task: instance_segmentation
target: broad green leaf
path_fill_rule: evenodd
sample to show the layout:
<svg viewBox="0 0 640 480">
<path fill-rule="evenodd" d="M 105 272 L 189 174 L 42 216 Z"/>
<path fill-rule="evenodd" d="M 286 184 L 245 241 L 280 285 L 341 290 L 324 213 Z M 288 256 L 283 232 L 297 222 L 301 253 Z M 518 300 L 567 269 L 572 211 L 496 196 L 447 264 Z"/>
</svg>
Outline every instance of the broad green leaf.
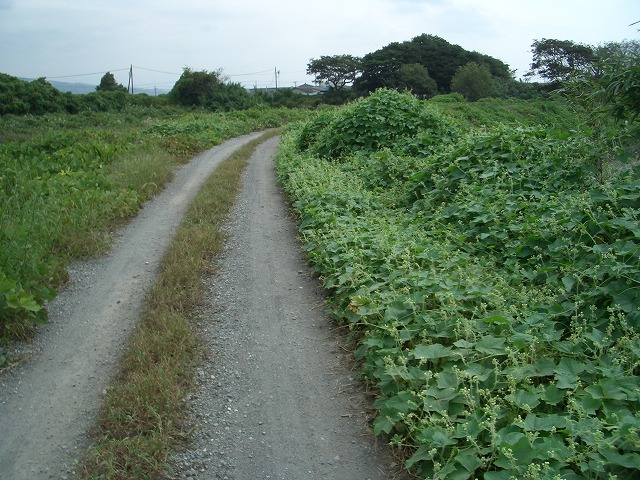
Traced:
<svg viewBox="0 0 640 480">
<path fill-rule="evenodd" d="M 514 477 L 511 471 L 507 470 L 501 470 L 499 471 L 491 471 L 485 472 L 484 476 L 484 480 L 510 480 Z"/>
<path fill-rule="evenodd" d="M 387 399 L 380 399 L 375 403 L 376 407 L 383 411 L 400 412 L 405 414 L 417 408 L 417 396 L 410 392 L 402 391 L 396 395 Z"/>
<path fill-rule="evenodd" d="M 505 339 L 491 336 L 483 336 L 480 341 L 475 344 L 475 349 L 480 352 L 491 355 L 500 355 L 505 354 Z"/>
<path fill-rule="evenodd" d="M 504 446 L 511 447 L 519 442 L 524 436 L 523 432 L 517 431 L 512 431 L 508 433 L 503 433 L 499 436 L 500 440 L 500 446 Z"/>
<path fill-rule="evenodd" d="M 588 415 L 595 415 L 602 406 L 602 400 L 594 397 L 586 391 L 581 394 L 576 394 L 576 401 Z"/>
<path fill-rule="evenodd" d="M 454 357 L 455 355 L 451 349 L 440 344 L 433 344 L 429 345 L 419 345 L 410 352 L 413 358 L 420 360 L 429 360 Z"/>
<path fill-rule="evenodd" d="M 566 276 L 561 279 L 564 286 L 566 292 L 571 292 L 576 283 L 576 279 L 573 277 L 571 277 Z"/>
<path fill-rule="evenodd" d="M 461 349 L 469 349 L 473 347 L 475 345 L 474 344 L 463 339 L 456 341 L 453 345 Z"/>
<path fill-rule="evenodd" d="M 476 377 L 482 382 L 486 381 L 493 373 L 493 369 L 485 367 L 478 363 L 471 363 L 466 366 L 466 372 L 470 374 L 472 377 Z"/>
<path fill-rule="evenodd" d="M 457 466 L 459 465 L 452 459 L 440 469 L 434 477 L 434 480 L 467 480 L 472 476 L 469 472 L 461 466 Z"/>
<path fill-rule="evenodd" d="M 624 312 L 630 313 L 635 311 L 639 308 L 640 304 L 640 288 L 634 287 L 628 287 L 613 294 L 613 299 L 615 304 L 619 305 Z"/>
<path fill-rule="evenodd" d="M 6 293 L 5 295 L 6 303 L 9 308 L 15 309 L 19 309 L 21 305 L 20 300 L 20 298 L 18 294 L 12 291 L 13 292 Z"/>
<path fill-rule="evenodd" d="M 599 452 L 606 458 L 610 465 L 618 465 L 626 468 L 635 469 L 636 471 L 640 471 L 640 454 L 636 453 L 626 453 L 622 454 L 617 451 L 610 449 L 606 449 Z"/>
<path fill-rule="evenodd" d="M 434 448 L 430 445 L 421 445 L 416 451 L 405 463 L 406 468 L 411 468 L 417 463 L 423 461 L 430 461 L 433 459 L 433 455 L 430 453 Z"/>
<path fill-rule="evenodd" d="M 536 370 L 538 376 L 549 376 L 553 375 L 556 367 L 555 362 L 551 359 L 545 358 L 538 361 L 534 363 Z"/>
<path fill-rule="evenodd" d="M 584 334 L 585 338 L 589 339 L 597 345 L 603 345 L 603 341 L 604 341 L 606 337 L 605 333 L 595 328 L 592 328 L 592 329 Z"/>
<path fill-rule="evenodd" d="M 534 336 L 529 334 L 521 333 L 517 332 L 512 335 L 509 340 L 515 346 L 519 349 L 524 349 L 532 344 L 534 340 Z"/>
<path fill-rule="evenodd" d="M 579 374 L 585 371 L 586 365 L 570 358 L 562 358 L 557 366 L 554 370 L 558 388 L 565 389 L 572 389 L 576 387 L 579 379 Z"/>
<path fill-rule="evenodd" d="M 592 396 L 592 398 L 599 400 L 606 399 L 619 400 L 623 400 L 627 399 L 627 393 L 619 386 L 615 380 L 611 379 L 602 379 L 597 384 L 588 386 L 584 390 Z"/>
<path fill-rule="evenodd" d="M 533 414 L 528 414 L 523 423 L 523 427 L 528 431 L 550 431 L 554 428 L 558 430 L 563 429 L 567 427 L 566 419 L 562 416 L 554 414 L 543 414 L 539 415 Z"/>
<path fill-rule="evenodd" d="M 16 282 L 7 278 L 4 278 L 0 277 L 0 294 L 5 294 L 12 291 L 16 288 Z"/>
<path fill-rule="evenodd" d="M 545 460 L 551 458 L 560 461 L 564 464 L 564 460 L 572 456 L 572 451 L 564 442 L 561 435 L 557 434 L 555 435 L 547 436 L 536 442 L 536 447 L 539 452 L 538 457 L 541 460 Z"/>
<path fill-rule="evenodd" d="M 485 431 L 484 423 L 483 424 L 482 419 L 478 418 L 472 413 L 470 416 L 466 418 L 466 421 L 457 425 L 456 430 L 456 438 L 464 439 L 468 436 L 474 439 L 482 432 Z"/>
<path fill-rule="evenodd" d="M 389 434 L 392 430 L 394 426 L 394 422 L 387 416 L 380 415 L 375 419 L 373 423 L 374 431 L 374 435 L 377 436 L 384 432 L 384 433 Z"/>
<path fill-rule="evenodd" d="M 442 448 L 447 446 L 456 444 L 457 440 L 452 435 L 443 428 L 438 426 L 427 426 L 417 435 L 417 439 L 421 442 L 432 446 L 432 448 Z"/>
<path fill-rule="evenodd" d="M 542 398 L 547 404 L 552 405 L 556 405 L 561 402 L 565 399 L 565 391 L 561 390 L 554 384 L 550 384 L 546 386 L 545 385 L 541 399 Z"/>
<path fill-rule="evenodd" d="M 455 458 L 469 473 L 474 473 L 482 464 L 481 460 L 476 453 L 475 449 L 470 448 L 463 450 L 459 451 Z"/>
<path fill-rule="evenodd" d="M 388 305 L 385 311 L 384 317 L 386 321 L 400 319 L 412 313 L 411 308 L 406 305 L 402 302 L 395 301 Z"/>
<path fill-rule="evenodd" d="M 22 308 L 31 312 L 37 312 L 43 309 L 42 308 L 31 295 L 24 295 L 20 297 L 20 305 Z"/>
<path fill-rule="evenodd" d="M 437 386 L 442 389 L 450 388 L 453 389 L 457 389 L 459 385 L 459 381 L 458 377 L 456 373 L 450 370 L 446 370 L 439 373 L 436 382 Z"/>
<path fill-rule="evenodd" d="M 521 408 L 526 409 L 532 409 L 539 405 L 541 397 L 540 393 L 519 389 L 514 394 L 509 396 L 515 404 Z"/>
<path fill-rule="evenodd" d="M 517 459 L 519 464 L 527 464 L 533 461 L 536 457 L 537 453 L 535 449 L 529 444 L 529 440 L 523 436 L 519 441 L 514 444 L 508 446 L 511 450 L 513 456 Z M 511 460 L 505 456 L 501 450 L 498 457 L 494 462 L 494 465 L 503 468 L 511 468 Z"/>
<path fill-rule="evenodd" d="M 512 321 L 503 316 L 499 315 L 492 315 L 494 316 L 487 317 L 482 320 L 484 323 L 493 324 L 510 324 L 511 322 Z"/>
<path fill-rule="evenodd" d="M 534 365 L 530 364 L 523 365 L 519 365 L 505 369 L 504 373 L 511 376 L 519 381 L 536 376 L 536 370 Z"/>
</svg>

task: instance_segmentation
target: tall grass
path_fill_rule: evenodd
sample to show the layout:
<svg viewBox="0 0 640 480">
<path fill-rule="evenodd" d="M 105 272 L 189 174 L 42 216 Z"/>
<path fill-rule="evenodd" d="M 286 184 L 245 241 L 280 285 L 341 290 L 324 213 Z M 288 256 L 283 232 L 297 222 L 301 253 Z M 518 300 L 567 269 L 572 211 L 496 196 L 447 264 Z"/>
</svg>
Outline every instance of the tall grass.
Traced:
<svg viewBox="0 0 640 480">
<path fill-rule="evenodd" d="M 1 116 L 0 122 L 0 345 L 15 337 L 29 337 L 35 322 L 46 320 L 45 301 L 52 298 L 66 276 L 66 265 L 71 259 L 100 255 L 110 247 L 114 228 L 136 214 L 141 204 L 156 194 L 171 177 L 174 169 L 201 151 L 232 137 L 281 125 L 291 120 L 308 116 L 308 112 L 300 110 L 255 108 L 248 111 L 213 114 L 205 112 L 165 111 L 145 108 L 133 109 L 118 113 L 90 113 L 80 115 L 47 115 L 40 117 Z M 0 368 L 8 361 L 0 357 Z"/>
</svg>

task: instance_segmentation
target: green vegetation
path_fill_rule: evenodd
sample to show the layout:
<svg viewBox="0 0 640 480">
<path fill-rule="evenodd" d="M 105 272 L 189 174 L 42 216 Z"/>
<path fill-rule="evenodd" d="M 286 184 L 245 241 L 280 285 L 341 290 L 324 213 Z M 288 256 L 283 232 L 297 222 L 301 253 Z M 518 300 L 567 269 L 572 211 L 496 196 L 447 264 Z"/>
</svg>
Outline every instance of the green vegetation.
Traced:
<svg viewBox="0 0 640 480">
<path fill-rule="evenodd" d="M 398 82 L 402 78 L 397 75 L 405 65 L 415 64 L 422 65 L 428 72 L 429 77 L 435 81 L 439 93 L 450 93 L 451 81 L 458 68 L 472 62 L 485 66 L 496 79 L 509 80 L 515 82 L 507 65 L 495 58 L 475 52 L 468 51 L 457 45 L 451 44 L 442 38 L 432 35 L 423 34 L 405 42 L 394 42 L 376 51 L 364 56 L 362 60 L 362 74 L 355 83 L 355 89 L 362 93 L 371 92 L 383 87 L 392 88 L 398 88 Z"/>
<path fill-rule="evenodd" d="M 451 81 L 451 92 L 462 94 L 468 101 L 476 101 L 482 98 L 490 97 L 494 94 L 495 90 L 493 78 L 489 70 L 486 66 L 478 64 L 474 62 L 470 62 L 458 68 Z"/>
<path fill-rule="evenodd" d="M 307 67 L 307 73 L 315 75 L 317 81 L 326 83 L 331 87 L 322 99 L 323 103 L 341 104 L 360 96 L 365 96 L 381 88 L 389 88 L 401 91 L 410 91 L 421 98 L 429 98 L 441 93 L 459 92 L 471 101 L 490 96 L 502 98 L 532 98 L 540 95 L 540 86 L 515 80 L 513 72 L 501 61 L 490 56 L 468 51 L 437 36 L 423 34 L 409 41 L 392 43 L 361 58 L 348 55 L 321 56 L 317 59 L 311 59 Z"/>
<path fill-rule="evenodd" d="M 129 90 L 122 85 L 117 83 L 113 74 L 108 71 L 101 79 L 100 84 L 96 87 L 96 91 L 121 91 L 126 92 Z"/>
<path fill-rule="evenodd" d="M 312 59 L 307 66 L 307 74 L 315 76 L 315 81 L 319 83 L 328 83 L 330 87 L 336 90 L 340 90 L 348 85 L 352 85 L 361 72 L 361 59 L 350 55 L 337 55 L 333 56 L 322 56 L 317 59 Z"/>
<path fill-rule="evenodd" d="M 375 429 L 406 455 L 406 465 L 423 479 L 592 479 L 633 478 L 640 468 L 640 183 L 637 159 L 624 165 L 614 162 L 597 169 L 603 158 L 631 159 L 638 146 L 604 143 L 590 133 L 587 122 L 560 102 L 463 101 L 459 95 L 442 96 L 426 102 L 389 90 L 379 90 L 368 98 L 287 130 L 277 161 L 278 175 L 299 217 L 299 229 L 312 264 L 331 293 L 330 308 L 334 316 L 352 329 L 363 376 L 377 390 Z M 633 124 L 606 125 L 611 130 L 637 128 Z"/>
<path fill-rule="evenodd" d="M 282 124 L 307 116 L 304 111 L 264 108 L 218 114 L 131 107 L 120 113 L 88 113 L 77 115 L 56 114 L 37 117 L 18 117 L 7 115 L 0 118 L 0 130 L 3 134 L 0 152 L 0 338 L 28 336 L 35 322 L 43 322 L 47 316 L 43 304 L 55 296 L 55 290 L 66 280 L 65 266 L 71 259 L 100 254 L 110 245 L 112 229 L 135 214 L 143 202 L 157 193 L 170 178 L 175 167 L 195 154 L 228 138 Z"/>
<path fill-rule="evenodd" d="M 147 300 L 147 309 L 138 324 L 122 361 L 119 378 L 110 389 L 100 416 L 97 436 L 83 463 L 79 478 L 93 479 L 102 478 L 127 480 L 133 478 L 160 478 L 166 471 L 166 461 L 169 453 L 187 434 L 179 428 L 184 399 L 191 386 L 194 366 L 199 356 L 199 339 L 191 324 L 192 311 L 201 302 L 203 285 L 201 279 L 211 269 L 210 259 L 221 251 L 226 237 L 221 226 L 234 202 L 241 174 L 248 159 L 257 145 L 279 132 L 270 131 L 241 149 L 220 165 L 211 176 L 191 206 L 183 223 L 163 261 L 162 272 Z"/>
<path fill-rule="evenodd" d="M 576 74 L 577 72 L 585 74 L 592 73 L 594 69 L 594 63 L 596 60 L 596 55 L 592 47 L 566 40 L 548 39 L 535 40 L 532 45 L 532 51 L 533 59 L 531 66 L 530 75 L 537 75 L 553 83 L 565 81 L 571 76 Z"/>
<path fill-rule="evenodd" d="M 73 114 L 89 112 L 107 112 L 122 111 L 136 107 L 161 107 L 167 104 L 165 97 L 151 97 L 145 94 L 135 95 L 129 95 L 125 88 L 101 88 L 93 93 L 82 95 L 76 95 L 69 93 L 63 93 L 56 89 L 43 78 L 28 82 L 0 73 L 0 116 L 9 114 L 16 115 L 42 115 L 48 113 L 68 113 Z M 108 82 L 111 80 L 103 78 L 103 80 Z"/>
<path fill-rule="evenodd" d="M 180 78 L 176 83 L 169 94 L 170 100 L 179 105 L 202 107 L 212 111 L 230 111 L 248 108 L 255 105 L 257 101 L 238 83 L 225 83 L 221 72 L 194 71 L 186 67 Z"/>
</svg>

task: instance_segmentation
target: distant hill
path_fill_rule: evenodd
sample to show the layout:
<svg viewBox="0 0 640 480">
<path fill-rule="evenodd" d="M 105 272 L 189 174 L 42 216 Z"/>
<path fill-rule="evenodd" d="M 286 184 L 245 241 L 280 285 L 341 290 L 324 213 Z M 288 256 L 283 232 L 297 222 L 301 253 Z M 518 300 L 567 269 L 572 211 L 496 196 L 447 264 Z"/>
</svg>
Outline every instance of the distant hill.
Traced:
<svg viewBox="0 0 640 480">
<path fill-rule="evenodd" d="M 47 80 L 51 85 L 62 92 L 70 92 L 73 94 L 84 94 L 91 93 L 96 91 L 96 85 L 81 83 L 74 83 L 62 82 L 54 80 Z M 140 88 L 134 88 L 134 93 L 144 93 L 151 96 L 165 94 L 170 90 L 157 88 L 157 90 Z M 24 78 L 21 79 L 29 82 L 35 79 Z"/>
</svg>

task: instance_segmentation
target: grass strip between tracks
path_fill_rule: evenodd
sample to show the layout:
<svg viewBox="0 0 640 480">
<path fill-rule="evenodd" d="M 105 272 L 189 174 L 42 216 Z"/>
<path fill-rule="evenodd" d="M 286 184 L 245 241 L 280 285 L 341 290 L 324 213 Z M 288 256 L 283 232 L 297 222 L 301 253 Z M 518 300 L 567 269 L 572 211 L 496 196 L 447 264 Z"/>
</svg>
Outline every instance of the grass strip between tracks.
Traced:
<svg viewBox="0 0 640 480">
<path fill-rule="evenodd" d="M 185 219 L 163 259 L 161 272 L 146 301 L 146 308 L 131 338 L 121 363 L 119 375 L 108 390 L 98 421 L 94 442 L 79 466 L 78 477 L 82 479 L 104 479 L 161 478 L 165 473 L 168 455 L 186 435 L 179 425 L 183 414 L 183 399 L 192 386 L 194 369 L 199 355 L 200 341 L 191 324 L 191 313 L 202 302 L 203 292 L 202 278 L 211 268 L 210 258 L 222 251 L 226 237 L 221 228 L 236 198 L 242 173 L 249 159 L 259 144 L 278 134 L 278 130 L 271 130 L 236 151 L 213 172 L 189 208 Z"/>
</svg>

